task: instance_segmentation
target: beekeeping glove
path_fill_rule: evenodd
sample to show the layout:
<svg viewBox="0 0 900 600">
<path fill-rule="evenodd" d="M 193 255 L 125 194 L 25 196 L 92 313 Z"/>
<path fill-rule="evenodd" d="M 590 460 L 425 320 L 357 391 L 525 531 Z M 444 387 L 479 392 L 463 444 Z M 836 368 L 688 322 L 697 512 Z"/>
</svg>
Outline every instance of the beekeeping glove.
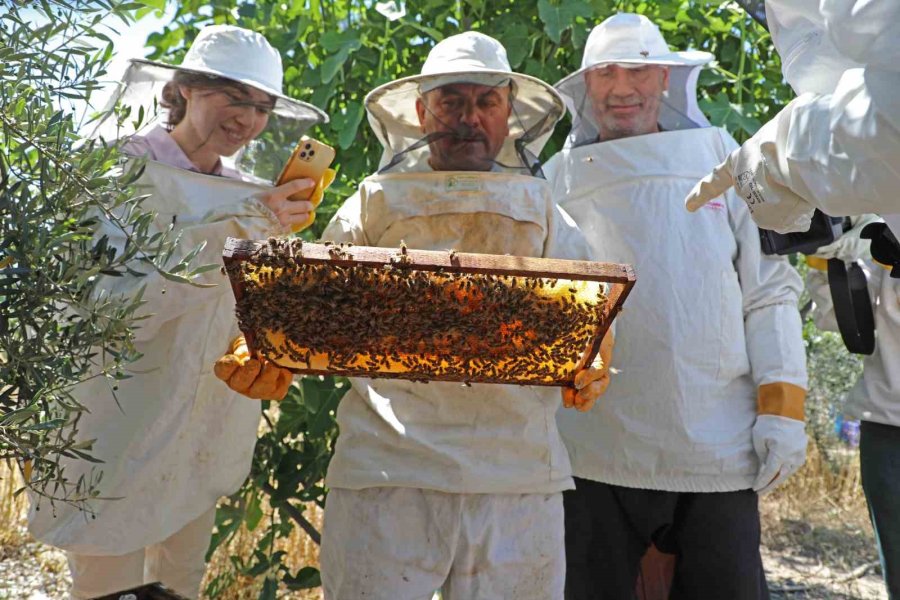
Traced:
<svg viewBox="0 0 900 600">
<path fill-rule="evenodd" d="M 787 138 L 791 112 L 796 105 L 796 100 L 787 106 L 740 147 L 732 152 L 727 159 L 696 184 L 685 199 L 686 209 L 693 212 L 733 187 L 747 205 L 754 221 L 760 228 L 773 230 L 780 233 L 808 230 L 814 210 L 814 206 L 790 188 L 792 182 L 787 163 L 783 159 L 784 145 Z"/>
<path fill-rule="evenodd" d="M 760 494 L 766 494 L 786 480 L 804 464 L 806 458 L 807 438 L 804 425 L 803 401 L 806 393 L 804 389 L 788 383 L 776 382 L 760 386 L 758 394 L 758 417 L 752 429 L 752 442 L 759 461 L 759 470 L 752 488 Z"/>
<path fill-rule="evenodd" d="M 231 389 L 253 399 L 280 400 L 284 398 L 293 380 L 293 375 L 290 370 L 278 366 L 272 362 L 259 355 L 251 357 L 244 336 L 239 336 L 231 342 L 228 352 L 215 362 L 214 371 L 217 377 L 226 382 Z"/>
<path fill-rule="evenodd" d="M 326 168 L 323 174 L 309 198 L 308 201 L 312 203 L 314 209 L 318 207 L 322 200 L 326 189 L 332 184 L 336 177 L 336 171 L 330 168 Z M 309 216 L 305 222 L 292 226 L 292 233 L 300 232 L 313 224 L 315 220 L 315 209 L 309 213 Z"/>
<path fill-rule="evenodd" d="M 614 343 L 613 333 L 608 330 L 601 343 L 597 358 L 592 365 L 585 368 L 576 369 L 576 374 L 574 380 L 574 388 L 563 387 L 562 391 L 563 407 L 568 408 L 574 408 L 582 412 L 590 410 L 594 404 L 605 392 L 609 384 L 609 375 Z"/>
</svg>

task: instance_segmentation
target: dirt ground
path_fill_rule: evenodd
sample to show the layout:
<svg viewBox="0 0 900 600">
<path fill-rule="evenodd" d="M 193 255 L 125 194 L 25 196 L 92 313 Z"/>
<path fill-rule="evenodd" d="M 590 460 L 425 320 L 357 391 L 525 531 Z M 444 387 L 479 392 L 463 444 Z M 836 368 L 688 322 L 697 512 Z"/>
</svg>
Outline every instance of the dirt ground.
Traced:
<svg viewBox="0 0 900 600">
<path fill-rule="evenodd" d="M 856 599 L 887 600 L 871 527 L 864 515 L 849 514 L 838 507 L 807 515 L 803 518 L 779 517 L 774 516 L 781 508 L 765 500 L 762 506 L 764 523 L 762 554 L 772 600 L 842 600 Z"/>
<path fill-rule="evenodd" d="M 823 466 L 814 453 L 807 465 L 782 489 L 762 499 L 760 504 L 763 523 L 763 559 L 773 600 L 887 600 L 872 532 L 858 480 L 858 469 L 854 469 L 855 458 L 852 454 L 847 457 L 847 469 L 836 474 L 823 475 Z M 21 503 L 12 504 L 4 485 L 0 485 L 0 600 L 62 600 L 66 598 L 69 581 L 64 555 L 59 551 L 36 542 L 26 533 Z M 216 556 L 210 567 L 211 574 L 227 567 L 227 556 Z M 242 593 L 227 596 L 225 600 L 256 596 Z M 304 599 L 316 596 L 305 593 Z"/>
</svg>

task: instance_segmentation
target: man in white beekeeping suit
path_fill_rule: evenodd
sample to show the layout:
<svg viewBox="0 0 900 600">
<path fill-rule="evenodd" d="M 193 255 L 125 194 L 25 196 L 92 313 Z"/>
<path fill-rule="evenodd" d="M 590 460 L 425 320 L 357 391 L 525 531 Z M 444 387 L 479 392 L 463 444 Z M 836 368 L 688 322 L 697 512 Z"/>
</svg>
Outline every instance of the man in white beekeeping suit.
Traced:
<svg viewBox="0 0 900 600">
<path fill-rule="evenodd" d="M 556 198 L 581 228 L 598 257 L 635 264 L 638 279 L 617 327 L 616 374 L 604 398 L 579 420 L 558 412 L 558 423 L 572 461 L 577 489 L 565 492 L 567 599 L 615 599 L 632 597 L 642 556 L 651 544 L 676 556 L 671 598 L 736 599 L 767 598 L 759 548 L 758 493 L 768 491 L 789 477 L 805 461 L 804 402 L 807 382 L 798 301 L 802 281 L 785 259 L 761 255 L 759 234 L 744 203 L 731 192 L 693 216 L 683 211 L 683 198 L 698 176 L 722 161 L 738 144 L 722 129 L 711 127 L 697 107 L 695 86 L 699 70 L 713 57 L 705 52 L 671 52 L 657 26 L 643 16 L 619 13 L 595 27 L 588 38 L 581 69 L 556 84 L 572 115 L 573 127 L 564 149 L 544 166 Z"/>
<path fill-rule="evenodd" d="M 341 431 L 326 479 L 328 489 L 320 560 L 325 598 L 428 599 L 440 588 L 444 599 L 505 598 L 544 600 L 563 598 L 564 564 L 562 491 L 572 487 L 570 462 L 554 421 L 561 392 L 547 387 L 430 382 L 354 378 L 336 414 Z M 535 175 L 535 157 L 566 108 L 551 85 L 511 71 L 503 46 L 492 38 L 473 31 L 443 39 L 430 52 L 420 74 L 391 82 L 372 91 L 365 100 L 371 126 L 385 148 L 380 171 L 361 182 L 358 193 L 346 201 L 322 235 L 323 240 L 394 248 L 405 242 L 409 248 L 576 259 L 590 259 L 590 250 L 575 225 L 553 202 L 547 181 Z M 564 403 L 586 411 L 609 384 L 607 370 L 589 367 L 576 375 L 577 392 L 564 394 Z M 607 340 L 602 352 L 607 363 L 612 348 Z"/>
<path fill-rule="evenodd" d="M 878 213 L 886 219 L 894 234 L 880 243 L 895 245 L 900 233 L 900 167 L 900 55 L 900 3 L 895 0 L 767 0 L 766 13 L 774 44 L 781 55 L 785 78 L 799 96 L 695 187 L 685 200 L 689 210 L 695 210 L 734 185 L 747 203 L 758 226 L 781 232 L 806 231 L 815 207 L 831 215 Z M 900 267 L 900 246 L 883 258 Z"/>
<path fill-rule="evenodd" d="M 880 554 L 883 575 L 891 599 L 900 599 L 900 504 L 897 500 L 900 495 L 900 422 L 900 278 L 891 278 L 888 273 L 889 266 L 878 263 L 871 255 L 870 241 L 860 237 L 860 231 L 880 221 L 874 214 L 853 217 L 854 227 L 833 244 L 818 249 L 815 256 L 806 257 L 810 268 L 806 284 L 815 303 L 813 314 L 817 326 L 822 329 L 835 331 L 839 329 L 826 273 L 829 261 L 859 262 L 866 271 L 876 333 L 874 351 L 864 358 L 863 375 L 850 391 L 844 411 L 845 418 L 860 420 L 860 466 L 862 481 Z"/>
</svg>

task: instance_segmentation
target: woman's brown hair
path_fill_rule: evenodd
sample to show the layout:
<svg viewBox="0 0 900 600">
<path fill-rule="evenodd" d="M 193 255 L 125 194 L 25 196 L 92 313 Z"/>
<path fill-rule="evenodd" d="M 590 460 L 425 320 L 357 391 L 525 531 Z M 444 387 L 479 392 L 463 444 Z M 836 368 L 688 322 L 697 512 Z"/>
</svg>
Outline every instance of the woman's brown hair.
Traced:
<svg viewBox="0 0 900 600">
<path fill-rule="evenodd" d="M 180 93 L 179 86 L 195 89 L 211 90 L 229 88 L 241 88 L 243 84 L 224 78 L 178 70 L 170 81 L 166 83 L 162 91 L 161 106 L 169 110 L 167 122 L 169 130 L 174 129 L 183 119 L 186 113 L 187 101 Z"/>
</svg>

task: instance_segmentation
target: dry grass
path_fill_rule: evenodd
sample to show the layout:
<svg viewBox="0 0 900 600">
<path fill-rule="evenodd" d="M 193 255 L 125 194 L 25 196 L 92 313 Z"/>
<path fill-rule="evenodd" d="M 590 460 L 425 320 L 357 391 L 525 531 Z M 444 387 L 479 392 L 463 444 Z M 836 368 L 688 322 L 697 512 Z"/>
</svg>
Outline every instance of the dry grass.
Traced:
<svg viewBox="0 0 900 600">
<path fill-rule="evenodd" d="M 0 460 L 0 548 L 19 545 L 25 541 L 25 534 L 21 526 L 24 520 L 27 509 L 27 500 L 24 494 L 14 497 L 14 493 L 22 486 L 21 474 L 12 464 L 6 461 Z"/>
<path fill-rule="evenodd" d="M 0 600 L 27 600 L 35 591 L 49 598 L 66 598 L 69 585 L 68 569 L 64 554 L 56 549 L 38 543 L 29 535 L 26 528 L 27 500 L 24 494 L 14 497 L 14 492 L 22 487 L 23 482 L 18 468 L 0 459 Z"/>
<path fill-rule="evenodd" d="M 770 587 L 773 591 L 773 599 L 824 599 L 829 600 L 866 599 L 879 600 L 887 597 L 881 581 L 874 538 L 861 485 L 857 450 L 841 447 L 829 448 L 829 461 L 815 444 L 811 444 L 805 466 L 783 486 L 761 500 L 764 554 Z"/>
<path fill-rule="evenodd" d="M 256 530 L 250 533 L 243 525 L 230 543 L 219 547 L 210 560 L 203 588 L 218 575 L 229 573 L 232 569 L 229 556 L 250 557 L 257 548 L 265 530 L 264 524 L 273 516 L 268 503 L 263 501 L 264 516 Z M 276 541 L 274 551 L 283 550 L 287 552 L 286 562 L 292 573 L 306 565 L 318 567 L 318 547 L 299 527 L 295 527 L 290 537 Z M 237 580 L 234 586 L 218 597 L 224 600 L 255 600 L 258 596 L 262 582 L 248 579 Z M 318 600 L 322 598 L 320 589 L 295 592 L 279 591 L 278 598 L 289 598 L 301 600 Z M 303 514 L 320 532 L 324 512 L 315 504 L 307 506 Z"/>
</svg>

